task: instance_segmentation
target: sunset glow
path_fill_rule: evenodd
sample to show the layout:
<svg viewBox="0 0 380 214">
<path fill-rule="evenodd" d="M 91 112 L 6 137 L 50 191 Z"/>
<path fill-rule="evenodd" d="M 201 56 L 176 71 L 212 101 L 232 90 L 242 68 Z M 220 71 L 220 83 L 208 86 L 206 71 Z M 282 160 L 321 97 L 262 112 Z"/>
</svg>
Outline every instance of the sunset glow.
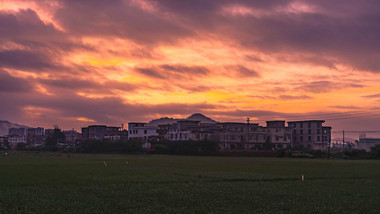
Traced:
<svg viewBox="0 0 380 214">
<path fill-rule="evenodd" d="M 58 1 L 25 0 L 15 1 L 0 0 L 0 118 L 29 125 L 50 127 L 57 123 L 63 128 L 78 128 L 92 124 L 103 124 L 118 125 L 132 121 L 144 122 L 161 117 L 177 117 L 184 118 L 195 112 L 200 112 L 218 121 L 229 121 L 244 122 L 248 116 L 254 122 L 264 124 L 265 120 L 282 119 L 288 120 L 323 119 L 336 130 L 349 129 L 373 130 L 380 126 L 380 56 L 379 3 L 375 1 L 358 2 L 352 1 L 304 1 L 300 0 L 268 1 L 218 1 L 151 1 L 147 0 L 83 1 L 62 0 Z"/>
</svg>

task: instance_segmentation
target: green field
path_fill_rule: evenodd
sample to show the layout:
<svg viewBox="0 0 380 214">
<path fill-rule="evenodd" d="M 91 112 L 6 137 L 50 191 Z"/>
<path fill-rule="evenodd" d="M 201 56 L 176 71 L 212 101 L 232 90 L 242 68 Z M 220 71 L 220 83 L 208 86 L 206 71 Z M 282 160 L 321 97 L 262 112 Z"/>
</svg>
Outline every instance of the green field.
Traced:
<svg viewBox="0 0 380 214">
<path fill-rule="evenodd" d="M 380 161 L 372 160 L 340 160 L 260 158 L 209 157 L 144 155 L 86 155 L 51 153 L 11 153 L 5 157 L 2 152 L 0 159 L 0 213 L 380 213 Z M 301 182 L 301 174 L 305 175 L 305 180 Z M 107 166 L 103 165 L 106 160 Z"/>
</svg>

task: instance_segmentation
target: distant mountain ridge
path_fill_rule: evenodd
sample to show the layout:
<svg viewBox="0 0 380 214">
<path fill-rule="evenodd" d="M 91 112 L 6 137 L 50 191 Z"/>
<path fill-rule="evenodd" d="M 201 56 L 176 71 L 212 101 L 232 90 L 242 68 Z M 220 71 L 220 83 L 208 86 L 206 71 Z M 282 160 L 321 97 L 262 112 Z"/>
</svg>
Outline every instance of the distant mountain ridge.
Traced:
<svg viewBox="0 0 380 214">
<path fill-rule="evenodd" d="M 16 124 L 17 123 L 12 123 L 8 121 L 4 120 L 0 120 L 0 136 L 3 136 L 8 135 L 8 129 L 13 128 L 28 128 L 28 126 Z"/>
<path fill-rule="evenodd" d="M 194 113 L 196 114 L 193 114 L 187 118 L 186 118 L 187 120 L 200 121 L 202 123 L 206 123 L 213 124 L 217 123 L 216 121 L 208 117 L 204 116 L 205 115 L 198 113 Z"/>
<path fill-rule="evenodd" d="M 184 120 L 182 119 L 170 118 L 166 117 L 162 117 L 162 118 L 152 120 L 146 125 L 151 126 L 156 126 L 175 123 L 180 120 Z M 202 114 L 198 113 L 194 113 L 185 119 L 186 120 L 199 121 L 202 123 L 214 124 L 217 123 L 216 121 L 211 119 L 212 118 L 207 117 Z"/>
</svg>

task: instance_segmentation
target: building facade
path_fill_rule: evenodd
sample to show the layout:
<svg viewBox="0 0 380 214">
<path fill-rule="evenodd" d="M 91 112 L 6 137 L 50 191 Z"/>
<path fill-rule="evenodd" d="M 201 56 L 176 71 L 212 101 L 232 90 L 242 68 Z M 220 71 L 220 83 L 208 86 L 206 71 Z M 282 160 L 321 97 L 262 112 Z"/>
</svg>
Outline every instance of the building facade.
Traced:
<svg viewBox="0 0 380 214">
<path fill-rule="evenodd" d="M 83 141 L 92 140 L 101 140 L 105 139 L 118 140 L 120 139 L 120 127 L 116 127 L 112 126 L 107 127 L 106 125 L 90 125 L 90 126 L 82 128 L 82 139 Z"/>
<path fill-rule="evenodd" d="M 372 147 L 376 146 L 376 145 L 380 144 L 380 138 L 360 138 L 358 142 L 357 143 L 357 148 L 359 149 L 363 149 L 367 151 L 370 151 Z"/>
<path fill-rule="evenodd" d="M 324 150 L 328 148 L 329 143 L 331 143 L 331 127 L 323 127 L 322 124 L 326 121 L 322 120 L 307 120 L 305 121 L 294 121 L 288 122 L 288 127 L 292 129 L 292 139 L 293 147 L 297 148 L 316 149 L 320 150 Z"/>
<path fill-rule="evenodd" d="M 275 149 L 287 149 L 291 148 L 292 140 L 292 128 L 288 127 L 285 127 L 285 121 L 267 121 L 266 133 L 267 137 L 267 142 L 271 144 L 272 144 Z"/>
</svg>

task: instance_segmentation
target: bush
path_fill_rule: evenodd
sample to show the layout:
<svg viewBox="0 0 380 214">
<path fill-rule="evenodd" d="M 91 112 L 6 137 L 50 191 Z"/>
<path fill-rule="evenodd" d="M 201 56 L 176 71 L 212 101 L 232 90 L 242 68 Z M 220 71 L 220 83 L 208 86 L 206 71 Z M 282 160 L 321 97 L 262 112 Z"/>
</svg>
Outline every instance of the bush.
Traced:
<svg viewBox="0 0 380 214">
<path fill-rule="evenodd" d="M 289 152 L 289 157 L 296 158 L 315 158 L 315 156 L 311 154 L 301 151 L 294 151 L 290 153 Z"/>
<path fill-rule="evenodd" d="M 168 141 L 162 142 L 159 144 L 154 145 L 155 153 L 166 154 L 192 155 L 203 154 L 212 154 L 217 152 L 218 150 L 218 143 L 214 141 L 208 140 L 196 141 L 192 140 L 189 140 L 185 141 Z"/>
<path fill-rule="evenodd" d="M 371 148 L 371 153 L 372 157 L 376 159 L 380 159 L 380 144 L 379 144 L 375 145 L 375 146 Z"/>
</svg>

